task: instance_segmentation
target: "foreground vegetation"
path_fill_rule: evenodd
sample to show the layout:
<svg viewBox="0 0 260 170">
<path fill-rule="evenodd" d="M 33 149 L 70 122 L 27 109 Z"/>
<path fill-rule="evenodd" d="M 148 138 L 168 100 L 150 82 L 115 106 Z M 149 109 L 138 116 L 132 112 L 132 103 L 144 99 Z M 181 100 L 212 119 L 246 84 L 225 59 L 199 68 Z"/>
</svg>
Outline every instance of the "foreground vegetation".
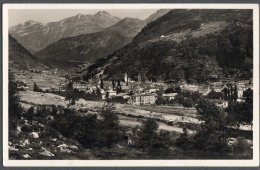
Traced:
<svg viewBox="0 0 260 170">
<path fill-rule="evenodd" d="M 70 108 L 65 108 L 54 106 L 43 106 L 39 108 L 31 107 L 28 111 L 24 111 L 19 103 L 19 97 L 16 84 L 12 78 L 9 82 L 9 92 L 10 96 L 9 101 L 9 153 L 10 159 L 248 159 L 252 158 L 252 152 L 250 146 L 246 140 L 240 137 L 238 130 L 236 136 L 232 135 L 229 131 L 227 119 L 228 116 L 224 110 L 216 106 L 206 99 L 202 98 L 198 99 L 196 107 L 199 116 L 204 122 L 200 124 L 195 133 L 189 134 L 185 125 L 182 134 L 160 130 L 158 128 L 158 123 L 155 119 L 149 118 L 144 118 L 141 126 L 131 127 L 123 126 L 119 124 L 119 119 L 116 112 L 114 111 L 113 104 L 106 105 L 100 112 L 99 116 L 95 114 L 91 114 L 83 115 Z M 237 141 L 231 144 L 227 142 L 230 137 L 237 137 Z M 72 96 L 67 96 L 68 101 Z"/>
</svg>

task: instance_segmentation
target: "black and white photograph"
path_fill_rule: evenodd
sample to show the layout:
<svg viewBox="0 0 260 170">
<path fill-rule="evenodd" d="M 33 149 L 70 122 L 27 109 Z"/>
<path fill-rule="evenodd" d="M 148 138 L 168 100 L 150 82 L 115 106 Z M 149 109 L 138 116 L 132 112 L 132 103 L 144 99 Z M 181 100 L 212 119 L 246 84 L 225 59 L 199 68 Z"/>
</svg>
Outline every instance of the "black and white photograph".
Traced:
<svg viewBox="0 0 260 170">
<path fill-rule="evenodd" d="M 123 166 L 147 166 L 224 166 L 259 166 L 259 12 L 258 5 L 252 4 L 209 4 L 177 5 L 171 4 L 84 4 L 5 4 L 3 8 L 3 103 L 3 133 L 4 165 L 9 166 L 93 166 Z"/>
</svg>

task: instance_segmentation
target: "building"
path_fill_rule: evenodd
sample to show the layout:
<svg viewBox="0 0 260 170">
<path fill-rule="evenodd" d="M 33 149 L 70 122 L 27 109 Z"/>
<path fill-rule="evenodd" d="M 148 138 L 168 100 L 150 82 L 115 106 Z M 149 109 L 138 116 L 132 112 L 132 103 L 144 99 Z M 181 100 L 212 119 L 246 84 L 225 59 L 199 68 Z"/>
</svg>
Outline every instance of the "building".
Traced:
<svg viewBox="0 0 260 170">
<path fill-rule="evenodd" d="M 237 82 L 237 87 L 245 87 L 246 86 L 245 83 L 241 82 L 239 82 L 238 84 Z"/>
<path fill-rule="evenodd" d="M 121 92 L 127 93 L 129 90 L 129 86 L 123 85 L 121 87 Z"/>
<path fill-rule="evenodd" d="M 238 88 L 237 93 L 237 95 L 238 99 L 244 98 L 243 97 L 244 88 Z"/>
<path fill-rule="evenodd" d="M 161 96 L 165 99 L 169 100 L 173 100 L 178 93 L 170 93 L 168 94 L 164 94 Z"/>
<path fill-rule="evenodd" d="M 188 91 L 194 91 L 192 92 L 197 91 L 199 90 L 199 86 L 194 85 L 190 84 L 185 84 L 187 85 L 183 85 L 182 84 L 181 89 L 185 91 L 185 90 Z"/>
<path fill-rule="evenodd" d="M 106 99 L 106 92 L 104 91 L 102 92 L 101 93 L 101 99 L 104 100 Z"/>
<path fill-rule="evenodd" d="M 123 97 L 125 99 L 129 99 L 130 97 L 131 96 L 126 93 L 120 93 L 115 96 L 117 97 Z"/>
<path fill-rule="evenodd" d="M 134 95 L 130 96 L 129 102 L 127 103 L 134 105 L 150 105 L 155 104 L 156 96 L 152 94 L 137 94 L 139 95 Z"/>
<path fill-rule="evenodd" d="M 227 108 L 228 106 L 228 101 L 220 99 L 219 99 L 210 100 L 216 104 L 216 106 L 224 108 Z"/>
<path fill-rule="evenodd" d="M 204 96 L 208 95 L 208 93 L 212 90 L 208 89 L 200 89 L 199 92 L 200 93 Z"/>
<path fill-rule="evenodd" d="M 116 92 L 116 91 L 109 90 L 108 92 L 107 90 L 107 95 L 109 99 L 115 97 L 117 95 Z"/>
<path fill-rule="evenodd" d="M 214 90 L 216 92 L 222 92 L 223 88 L 219 87 L 215 87 Z"/>
<path fill-rule="evenodd" d="M 28 86 L 20 86 L 16 88 L 21 91 L 25 91 L 28 90 Z"/>
<path fill-rule="evenodd" d="M 147 88 L 149 89 L 145 89 L 144 92 L 147 93 L 154 93 L 158 90 L 154 88 Z"/>
<path fill-rule="evenodd" d="M 81 91 L 86 90 L 89 88 L 87 84 L 85 84 L 75 83 L 74 85 L 73 83 L 73 88 L 77 89 Z"/>
<path fill-rule="evenodd" d="M 62 84 L 62 82 L 58 87 L 59 91 L 66 91 L 66 84 Z"/>
<path fill-rule="evenodd" d="M 223 85 L 223 83 L 221 82 L 214 82 L 210 84 L 214 87 L 222 87 Z"/>
</svg>

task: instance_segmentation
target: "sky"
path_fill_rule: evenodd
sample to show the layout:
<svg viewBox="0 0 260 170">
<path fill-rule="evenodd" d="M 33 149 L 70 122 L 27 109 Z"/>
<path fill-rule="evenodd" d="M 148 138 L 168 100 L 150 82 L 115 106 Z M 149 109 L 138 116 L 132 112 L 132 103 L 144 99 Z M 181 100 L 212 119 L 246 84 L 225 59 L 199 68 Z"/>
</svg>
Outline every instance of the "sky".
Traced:
<svg viewBox="0 0 260 170">
<path fill-rule="evenodd" d="M 158 10 L 159 9 L 9 9 L 9 27 L 23 23 L 26 21 L 31 20 L 36 21 L 42 23 L 55 22 L 60 20 L 66 18 L 77 15 L 78 14 L 94 14 L 98 12 L 99 11 L 106 11 L 111 14 L 111 15 L 116 16 L 122 19 L 126 17 L 137 18 L 142 20 L 145 19 Z"/>
</svg>

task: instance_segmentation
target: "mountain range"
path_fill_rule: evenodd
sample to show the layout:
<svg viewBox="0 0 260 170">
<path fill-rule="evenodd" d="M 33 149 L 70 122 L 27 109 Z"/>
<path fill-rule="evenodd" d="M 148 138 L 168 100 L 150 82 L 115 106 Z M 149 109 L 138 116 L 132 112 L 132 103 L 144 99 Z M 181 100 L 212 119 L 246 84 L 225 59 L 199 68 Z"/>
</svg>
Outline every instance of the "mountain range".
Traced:
<svg viewBox="0 0 260 170">
<path fill-rule="evenodd" d="M 59 68 L 71 67 L 85 62 L 90 63 L 87 68 L 83 69 L 84 79 L 87 80 L 95 75 L 107 80 L 116 79 L 121 79 L 126 72 L 130 78 L 136 80 L 139 72 L 144 79 L 160 82 L 168 82 L 185 81 L 189 83 L 203 83 L 220 78 L 228 77 L 251 78 L 253 65 L 253 23 L 252 10 L 208 9 L 177 9 L 171 10 L 166 9 L 159 10 L 144 20 L 133 18 L 118 19 L 118 22 L 112 21 L 114 24 L 104 26 L 98 32 L 76 35 L 69 37 L 61 38 L 36 53 L 34 58 L 27 52 L 23 52 L 35 59 L 31 62 L 34 63 L 36 57 L 46 65 Z M 99 15 L 112 16 L 105 12 L 99 12 L 93 16 L 99 17 Z M 76 18 L 81 19 L 82 15 L 77 15 Z M 40 32 L 37 40 L 41 41 Z M 33 22 L 28 25 L 39 25 Z M 8 50 L 17 49 L 21 49 L 12 47 Z M 14 34 L 23 34 L 18 31 Z"/>
<path fill-rule="evenodd" d="M 130 18 L 125 18 L 114 25 L 100 32 L 90 34 L 86 34 L 73 37 L 63 38 L 52 44 L 35 54 L 37 57 L 55 67 L 61 68 L 64 67 L 70 67 L 76 65 L 83 62 L 93 62 L 98 59 L 108 55 L 121 48 L 132 41 L 133 37 L 138 34 L 139 31 L 145 26 L 144 22 L 138 19 Z"/>
<path fill-rule="evenodd" d="M 79 14 L 56 22 L 52 22 L 44 24 L 31 20 L 19 25 L 13 26 L 9 28 L 9 33 L 31 53 L 35 53 L 41 50 L 47 46 L 53 43 L 62 38 L 69 37 L 77 36 L 77 35 L 93 33 L 102 31 L 111 26 L 115 24 L 121 20 L 120 18 L 113 16 L 108 13 L 104 11 L 100 11 L 93 15 L 89 15 Z"/>
<path fill-rule="evenodd" d="M 121 20 L 119 18 L 115 17 L 104 11 L 100 11 L 94 15 L 83 15 L 81 14 L 55 22 L 44 25 L 38 22 L 30 21 L 9 28 L 9 32 L 26 48 L 41 60 L 45 62 L 48 65 L 59 68 L 70 67 L 83 62 L 93 62 L 98 59 L 106 56 L 121 48 L 131 42 L 133 38 L 137 35 L 146 24 L 160 17 L 171 10 L 168 9 L 160 9 L 146 19 L 142 20 L 135 18 L 125 18 Z"/>
</svg>

